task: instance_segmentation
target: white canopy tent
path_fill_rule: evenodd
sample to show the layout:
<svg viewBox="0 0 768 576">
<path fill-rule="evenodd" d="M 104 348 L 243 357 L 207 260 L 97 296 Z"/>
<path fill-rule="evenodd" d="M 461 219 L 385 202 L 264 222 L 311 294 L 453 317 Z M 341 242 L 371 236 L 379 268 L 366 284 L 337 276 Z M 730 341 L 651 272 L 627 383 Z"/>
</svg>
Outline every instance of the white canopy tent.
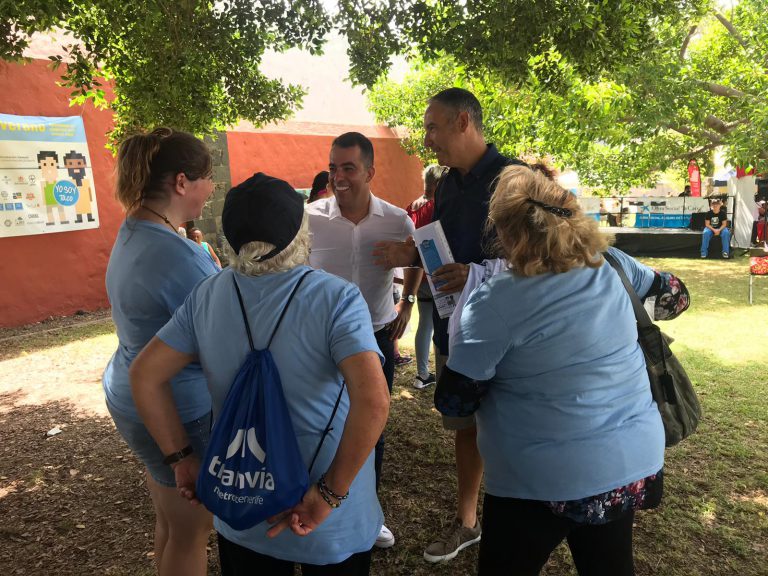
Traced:
<svg viewBox="0 0 768 576">
<path fill-rule="evenodd" d="M 740 178 L 731 177 L 728 181 L 729 196 L 733 196 L 734 200 L 733 212 L 728 215 L 732 218 L 733 239 L 732 243 L 733 247 L 748 249 L 750 245 L 751 234 L 754 221 L 757 217 L 757 207 L 754 199 L 757 191 L 756 180 L 754 176 L 747 176 Z"/>
</svg>

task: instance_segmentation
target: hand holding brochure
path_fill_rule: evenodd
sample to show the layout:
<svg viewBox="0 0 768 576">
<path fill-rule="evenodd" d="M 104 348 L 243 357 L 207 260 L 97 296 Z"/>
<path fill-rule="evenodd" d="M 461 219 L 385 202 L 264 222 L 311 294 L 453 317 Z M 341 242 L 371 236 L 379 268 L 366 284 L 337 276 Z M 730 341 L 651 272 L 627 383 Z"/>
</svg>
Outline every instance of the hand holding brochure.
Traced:
<svg viewBox="0 0 768 576">
<path fill-rule="evenodd" d="M 438 313 L 441 318 L 449 317 L 455 309 L 457 300 L 462 292 L 445 293 L 438 290 L 443 283 L 433 281 L 432 273 L 445 264 L 453 263 L 454 261 L 451 251 L 440 222 L 436 221 L 417 229 L 414 234 L 414 239 L 419 252 Z"/>
</svg>

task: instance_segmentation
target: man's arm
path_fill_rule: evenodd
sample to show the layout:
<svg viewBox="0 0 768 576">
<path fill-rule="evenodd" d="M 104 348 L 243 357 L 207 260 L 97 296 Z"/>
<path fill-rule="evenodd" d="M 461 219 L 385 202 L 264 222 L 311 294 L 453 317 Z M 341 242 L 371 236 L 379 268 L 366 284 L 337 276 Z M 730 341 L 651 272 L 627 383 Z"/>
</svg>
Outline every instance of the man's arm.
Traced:
<svg viewBox="0 0 768 576">
<path fill-rule="evenodd" d="M 397 340 L 402 336 L 410 319 L 413 307 L 413 302 L 408 301 L 408 296 L 416 297 L 415 296 L 422 278 L 423 272 L 421 268 L 415 267 L 403 268 L 403 291 L 401 300 L 395 306 L 397 317 L 390 325 L 390 340 Z"/>
<path fill-rule="evenodd" d="M 727 211 L 723 211 L 725 212 L 725 214 L 723 218 L 721 218 L 721 225 L 718 231 L 718 232 L 721 231 L 728 226 L 729 223 L 727 215 Z"/>
<path fill-rule="evenodd" d="M 414 266 L 421 266 L 418 252 L 413 237 L 409 237 L 406 241 L 380 241 L 375 243 L 375 247 L 372 253 L 374 258 L 374 264 L 389 269 L 401 267 L 406 268 Z"/>
</svg>

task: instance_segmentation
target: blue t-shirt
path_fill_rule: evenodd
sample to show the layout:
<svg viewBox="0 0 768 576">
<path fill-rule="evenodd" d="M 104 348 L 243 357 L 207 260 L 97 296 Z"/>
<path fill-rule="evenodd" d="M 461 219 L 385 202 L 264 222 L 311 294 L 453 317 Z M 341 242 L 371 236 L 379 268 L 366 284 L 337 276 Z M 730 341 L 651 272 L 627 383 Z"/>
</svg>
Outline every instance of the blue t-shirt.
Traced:
<svg viewBox="0 0 768 576">
<path fill-rule="evenodd" d="M 127 417 L 140 422 L 131 393 L 128 370 L 134 358 L 169 319 L 198 282 L 217 271 L 213 261 L 196 244 L 181 237 L 166 226 L 143 220 L 127 218 L 120 227 L 110 258 L 106 275 L 106 286 L 119 341 L 118 347 L 103 375 L 103 385 L 109 405 Z M 174 398 L 182 422 L 194 420 L 210 412 L 211 404 L 207 386 L 199 364 L 194 363 L 186 367 L 172 382 Z"/>
<path fill-rule="evenodd" d="M 653 401 L 631 303 L 618 275 L 607 262 L 599 268 L 578 268 L 565 273 L 520 277 L 506 271 L 488 280 L 472 294 L 464 310 L 447 365 L 453 370 L 476 380 L 490 380 L 488 391 L 477 412 L 478 447 L 485 462 L 485 490 L 494 496 L 547 501 L 575 500 L 602 493 L 654 474 L 664 465 L 664 431 L 657 407 Z M 653 281 L 654 272 L 618 250 L 611 249 L 639 294 L 647 293 Z"/>
<path fill-rule="evenodd" d="M 270 348 L 279 372 L 290 415 L 304 461 L 308 468 L 336 401 L 342 381 L 337 365 L 347 357 L 366 351 L 379 352 L 366 303 L 355 285 L 322 271 L 315 271 L 307 276 L 289 307 Z M 249 350 L 245 327 L 232 279 L 235 272 L 230 268 L 201 283 L 157 336 L 176 350 L 198 356 L 209 383 L 215 420 L 221 410 L 230 387 Z M 226 539 L 262 554 L 289 561 L 317 564 L 338 563 L 356 553 L 370 550 L 384 520 L 375 490 L 373 451 L 349 488 L 349 498 L 307 537 L 299 537 L 287 530 L 274 539 L 265 537 L 269 525 L 264 522 L 248 530 L 236 531 L 216 517 L 214 526 Z M 255 349 L 264 348 L 296 282 L 309 267 L 301 266 L 290 271 L 254 277 L 236 274 L 253 334 Z M 349 409 L 349 397 L 344 391 L 331 433 L 326 437 L 310 477 L 312 483 L 329 467 L 337 449 Z"/>
</svg>

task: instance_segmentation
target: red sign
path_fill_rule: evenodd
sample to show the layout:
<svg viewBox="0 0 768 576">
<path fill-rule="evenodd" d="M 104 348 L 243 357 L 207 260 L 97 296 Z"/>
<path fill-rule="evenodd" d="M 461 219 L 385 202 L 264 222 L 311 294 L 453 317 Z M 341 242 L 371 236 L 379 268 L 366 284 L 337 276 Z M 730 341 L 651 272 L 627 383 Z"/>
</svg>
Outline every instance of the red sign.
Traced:
<svg viewBox="0 0 768 576">
<path fill-rule="evenodd" d="M 701 181 L 700 170 L 698 165 L 695 159 L 691 159 L 689 162 L 688 169 L 689 179 L 691 192 L 691 196 L 696 197 L 701 197 Z"/>
</svg>

